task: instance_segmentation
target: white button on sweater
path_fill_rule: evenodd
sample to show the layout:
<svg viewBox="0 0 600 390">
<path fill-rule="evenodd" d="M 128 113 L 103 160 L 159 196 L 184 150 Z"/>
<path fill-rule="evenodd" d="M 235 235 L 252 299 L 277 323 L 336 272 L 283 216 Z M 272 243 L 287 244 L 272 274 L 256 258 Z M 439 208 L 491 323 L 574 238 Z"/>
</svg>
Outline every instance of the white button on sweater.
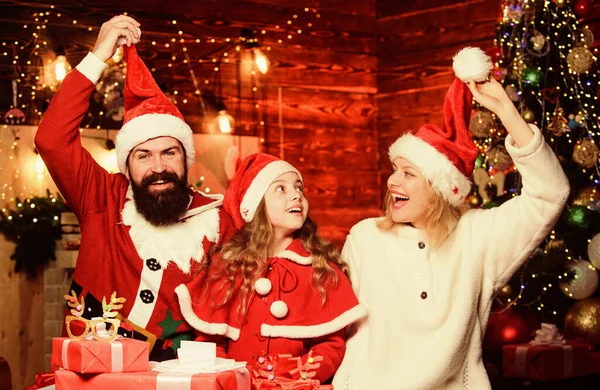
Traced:
<svg viewBox="0 0 600 390">
<path fill-rule="evenodd" d="M 491 388 L 481 357 L 481 345 L 487 322 L 494 292 L 505 284 L 550 231 L 561 212 L 569 193 L 568 182 L 555 155 L 544 141 L 539 130 L 532 126 L 535 135 L 530 144 L 520 149 L 513 145 L 511 137 L 507 137 L 506 146 L 523 178 L 522 194 L 498 207 L 487 210 L 470 210 L 462 216 L 456 228 L 439 248 L 431 251 L 421 232 L 405 225 L 395 233 L 382 232 L 376 226 L 376 219 L 366 219 L 353 227 L 344 246 L 342 256 L 350 265 L 353 287 L 361 303 L 367 307 L 369 314 L 348 341 L 345 358 L 333 381 L 336 389 L 364 390 L 379 389 L 392 390 L 411 389 L 462 389 L 483 390 Z M 425 249 L 418 248 L 421 241 L 426 243 Z M 423 291 L 427 292 L 427 299 L 420 298 Z"/>
</svg>

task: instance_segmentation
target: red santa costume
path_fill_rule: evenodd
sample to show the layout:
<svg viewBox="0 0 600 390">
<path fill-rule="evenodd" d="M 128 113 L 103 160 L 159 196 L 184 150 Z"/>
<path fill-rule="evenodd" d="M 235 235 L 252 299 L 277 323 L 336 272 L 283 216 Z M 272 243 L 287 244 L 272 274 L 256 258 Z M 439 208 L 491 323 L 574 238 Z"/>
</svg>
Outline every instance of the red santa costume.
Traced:
<svg viewBox="0 0 600 390">
<path fill-rule="evenodd" d="M 198 340 L 217 341 L 219 354 L 240 361 L 252 361 L 253 357 L 264 352 L 269 355 L 288 354 L 306 360 L 309 352 L 323 358 L 315 378 L 323 382 L 332 377 L 339 366 L 345 352 L 345 327 L 365 316 L 367 311 L 357 301 L 347 277 L 335 264 L 331 264 L 338 276 L 339 282 L 336 287 L 326 285 L 327 297 L 325 304 L 321 304 L 321 294 L 310 284 L 313 271 L 311 257 L 299 239 L 295 239 L 286 250 L 268 259 L 264 274 L 256 280 L 248 302 L 248 310 L 244 318 L 240 318 L 239 311 L 241 301 L 237 293 L 223 307 L 216 307 L 213 302 L 222 302 L 227 281 L 211 283 L 209 291 L 205 288 L 203 274 L 189 284 L 179 286 L 176 290 L 184 317 L 198 332 Z M 239 228 L 252 220 L 257 208 L 267 189 L 276 178 L 288 172 L 300 174 L 292 165 L 265 154 L 257 154 L 246 159 L 234 177 L 225 195 L 224 206 Z M 235 283 L 235 292 L 242 283 L 241 276 Z M 220 259 L 217 255 L 215 263 Z M 214 266 L 208 272 L 213 272 Z"/>
<path fill-rule="evenodd" d="M 236 232 L 231 220 L 222 209 L 222 196 L 207 195 L 190 189 L 190 202 L 187 212 L 178 223 L 165 227 L 157 227 L 149 223 L 136 209 L 127 171 L 127 159 L 130 151 L 137 145 L 155 137 L 170 136 L 180 141 L 184 149 L 188 168 L 193 164 L 195 153 L 192 131 L 176 108 L 161 91 L 133 47 L 125 47 L 128 69 L 125 90 L 125 119 L 116 141 L 118 165 L 121 173 L 110 174 L 97 164 L 81 144 L 79 126 L 88 107 L 89 99 L 100 76 L 107 65 L 91 53 L 64 79 L 61 88 L 52 101 L 36 134 L 35 144 L 57 186 L 80 222 L 82 238 L 71 290 L 85 297 L 87 318 L 102 315 L 101 299 L 114 291 L 126 300 L 121 311 L 122 319 L 128 325 L 127 336 L 151 342 L 151 360 L 162 360 L 173 357 L 181 340 L 193 338 L 192 330 L 183 318 L 174 291 L 176 286 L 191 281 L 205 253 L 213 244 L 221 242 Z"/>
</svg>

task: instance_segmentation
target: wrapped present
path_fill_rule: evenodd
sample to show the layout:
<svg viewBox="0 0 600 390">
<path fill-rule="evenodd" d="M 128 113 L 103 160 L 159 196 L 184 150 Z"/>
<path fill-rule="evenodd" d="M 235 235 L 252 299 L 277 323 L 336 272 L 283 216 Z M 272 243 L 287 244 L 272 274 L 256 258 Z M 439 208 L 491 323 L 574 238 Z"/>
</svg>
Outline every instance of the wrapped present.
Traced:
<svg viewBox="0 0 600 390">
<path fill-rule="evenodd" d="M 63 368 L 80 373 L 84 373 L 131 372 L 147 371 L 149 366 L 149 344 L 143 341 L 128 339 L 117 339 L 111 342 L 93 340 L 80 340 L 68 338 L 53 338 L 51 363 L 54 368 Z"/>
<path fill-rule="evenodd" d="M 24 390 L 33 390 L 42 389 L 50 386 L 55 384 L 55 374 L 54 372 L 48 373 L 43 373 L 37 372 L 39 373 L 36 373 L 35 383 L 32 385 L 25 388 Z"/>
<path fill-rule="evenodd" d="M 105 390 L 109 388 L 125 388 L 129 390 L 147 390 L 151 389 L 164 390 L 250 390 L 251 386 L 250 374 L 246 368 L 235 369 L 212 374 L 195 374 L 167 373 L 151 371 L 132 373 L 106 373 L 93 375 L 76 373 L 68 370 L 57 370 L 56 375 L 56 390 L 69 390 L 73 389 L 84 390 Z"/>
<path fill-rule="evenodd" d="M 321 388 L 319 380 L 313 379 L 316 375 L 316 369 L 320 368 L 320 363 L 323 359 L 322 356 L 313 356 L 312 351 L 310 351 L 304 364 L 299 357 L 293 357 L 290 355 L 279 355 L 273 356 L 263 353 L 254 357 L 254 364 L 252 369 L 253 377 L 253 390 L 317 390 Z"/>
<path fill-rule="evenodd" d="M 565 342 L 554 325 L 542 324 L 542 328 L 537 333 L 536 339 L 528 344 L 508 345 L 503 347 L 503 375 L 507 377 L 515 377 L 541 381 L 548 381 L 587 375 L 591 372 L 589 357 L 590 353 L 590 346 L 584 343 L 570 342 Z"/>
</svg>

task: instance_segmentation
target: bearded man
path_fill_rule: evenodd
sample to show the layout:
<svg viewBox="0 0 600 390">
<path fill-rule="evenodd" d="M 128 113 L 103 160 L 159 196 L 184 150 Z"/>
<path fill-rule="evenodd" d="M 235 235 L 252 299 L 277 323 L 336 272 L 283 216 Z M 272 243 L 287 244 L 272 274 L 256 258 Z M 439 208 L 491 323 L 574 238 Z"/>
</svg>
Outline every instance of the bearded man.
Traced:
<svg viewBox="0 0 600 390">
<path fill-rule="evenodd" d="M 206 252 L 214 245 L 219 245 L 236 231 L 230 217 L 221 210 L 222 197 L 207 195 L 191 189 L 187 182 L 187 172 L 193 163 L 195 155 L 192 131 L 176 108 L 160 90 L 149 71 L 137 54 L 135 44 L 140 40 L 140 24 L 129 16 L 120 15 L 103 24 L 93 51 L 65 78 L 59 91 L 53 99 L 36 133 L 35 144 L 58 188 L 79 220 L 81 228 L 81 244 L 71 290 L 85 300 L 85 319 L 102 316 L 102 298 L 116 291 L 118 296 L 127 298 L 119 317 L 125 325 L 119 332 L 129 337 L 148 341 L 151 345 L 151 360 L 173 359 L 181 340 L 193 340 L 193 333 L 181 314 L 174 290 L 177 285 L 190 282 Z M 128 67 L 125 89 L 125 120 L 116 138 L 117 161 L 121 173 L 110 174 L 98 165 L 81 145 L 79 125 L 86 112 L 94 86 L 107 66 L 104 62 L 112 57 L 119 43 L 123 43 Z"/>
</svg>

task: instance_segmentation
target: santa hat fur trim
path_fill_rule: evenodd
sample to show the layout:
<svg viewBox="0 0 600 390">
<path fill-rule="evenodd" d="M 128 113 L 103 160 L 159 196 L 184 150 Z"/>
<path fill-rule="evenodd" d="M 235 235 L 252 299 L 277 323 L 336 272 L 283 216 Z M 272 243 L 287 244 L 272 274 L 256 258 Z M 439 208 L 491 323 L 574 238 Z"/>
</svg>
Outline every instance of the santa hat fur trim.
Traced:
<svg viewBox="0 0 600 390">
<path fill-rule="evenodd" d="M 460 205 L 471 190 L 471 182 L 456 167 L 452 162 L 436 149 L 428 143 L 417 137 L 412 134 L 407 134 L 402 136 L 392 144 L 389 150 L 389 156 L 392 163 L 397 158 L 401 157 L 411 162 L 431 184 L 435 191 L 442 195 L 447 202 L 456 206 Z"/>
<path fill-rule="evenodd" d="M 116 140 L 116 149 L 118 166 L 120 171 L 124 173 L 127 171 L 127 159 L 131 151 L 138 145 L 151 139 L 166 136 L 174 138 L 180 141 L 185 151 L 187 168 L 189 168 L 193 165 L 195 157 L 195 151 L 192 130 L 184 121 L 170 114 L 154 114 L 150 113 L 134 118 L 123 126 L 117 135 Z"/>
<path fill-rule="evenodd" d="M 240 204 L 240 208 L 239 210 L 245 222 L 249 222 L 252 221 L 259 204 L 271 183 L 278 177 L 286 173 L 291 172 L 296 172 L 302 181 L 301 173 L 297 169 L 287 162 L 282 160 L 277 160 L 270 163 L 260 170 L 248 188 Z"/>
<path fill-rule="evenodd" d="M 444 106 L 444 126 L 439 126 L 428 124 L 423 126 L 413 133 L 400 136 L 389 148 L 389 158 L 393 162 L 400 157 L 404 158 L 416 166 L 436 191 L 442 195 L 447 202 L 455 206 L 461 205 L 471 189 L 471 184 L 468 178 L 472 175 L 474 164 L 478 151 L 472 141 L 469 129 L 472 101 L 472 95 L 466 84 L 470 81 L 475 81 L 479 82 L 487 80 L 492 67 L 491 59 L 479 48 L 468 47 L 461 50 L 453 59 L 453 68 L 457 77 L 451 85 L 445 97 Z"/>
</svg>

